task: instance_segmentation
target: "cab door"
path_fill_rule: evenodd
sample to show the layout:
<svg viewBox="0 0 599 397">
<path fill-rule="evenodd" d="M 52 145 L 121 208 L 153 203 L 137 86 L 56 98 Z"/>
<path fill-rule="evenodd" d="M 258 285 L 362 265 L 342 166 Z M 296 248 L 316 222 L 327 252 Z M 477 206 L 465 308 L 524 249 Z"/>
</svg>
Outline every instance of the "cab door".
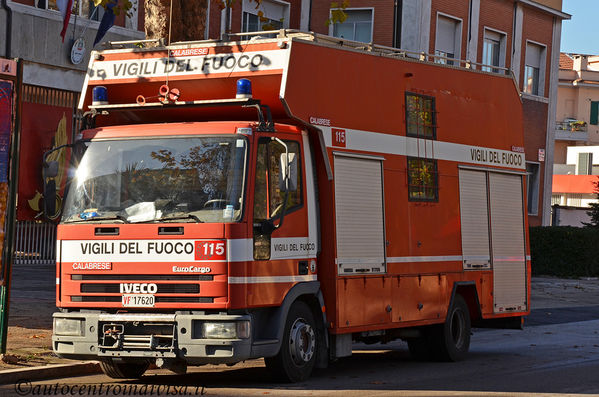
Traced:
<svg viewBox="0 0 599 397">
<path fill-rule="evenodd" d="M 302 136 L 298 134 L 284 134 L 278 133 L 274 136 L 263 136 L 258 138 L 255 147 L 255 166 L 252 219 L 253 229 L 253 262 L 249 265 L 248 274 L 256 286 L 248 295 L 248 304 L 252 306 L 280 304 L 291 287 L 299 282 L 317 280 L 310 270 L 310 258 L 315 256 L 315 241 L 309 236 L 308 215 L 308 206 L 306 192 L 306 169 L 303 154 Z M 284 177 L 285 158 L 289 159 L 289 179 L 287 190 Z"/>
</svg>

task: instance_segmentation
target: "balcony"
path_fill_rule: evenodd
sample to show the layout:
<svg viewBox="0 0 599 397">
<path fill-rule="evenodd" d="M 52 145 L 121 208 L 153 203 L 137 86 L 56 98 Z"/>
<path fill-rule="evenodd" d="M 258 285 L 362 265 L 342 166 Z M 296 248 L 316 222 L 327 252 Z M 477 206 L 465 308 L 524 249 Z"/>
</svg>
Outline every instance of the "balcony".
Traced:
<svg viewBox="0 0 599 397">
<path fill-rule="evenodd" d="M 573 120 L 567 120 L 562 122 L 556 122 L 556 126 L 555 137 L 556 140 L 575 141 L 579 141 L 588 142 L 588 132 L 587 123 L 583 121 Z"/>
</svg>

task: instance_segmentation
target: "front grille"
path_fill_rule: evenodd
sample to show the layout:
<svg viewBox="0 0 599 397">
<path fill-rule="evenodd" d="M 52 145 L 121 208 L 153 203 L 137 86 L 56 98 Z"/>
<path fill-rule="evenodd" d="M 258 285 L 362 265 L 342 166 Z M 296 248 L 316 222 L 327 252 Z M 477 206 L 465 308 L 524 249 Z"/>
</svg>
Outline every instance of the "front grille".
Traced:
<svg viewBox="0 0 599 397">
<path fill-rule="evenodd" d="M 157 284 L 157 293 L 164 294 L 168 293 L 189 294 L 196 294 L 200 292 L 200 284 Z M 80 293 L 121 293 L 120 289 L 120 285 L 115 283 L 109 284 L 105 283 L 99 284 L 84 283 L 80 285 Z"/>
<path fill-rule="evenodd" d="M 213 303 L 215 298 L 201 297 L 179 297 L 159 296 L 155 296 L 155 303 Z M 120 296 L 71 296 L 71 302 L 122 302 L 122 297 Z"/>
<path fill-rule="evenodd" d="M 154 295 L 154 303 L 163 307 L 185 304 L 211 304 L 224 300 L 227 294 L 226 281 L 226 275 L 202 274 L 122 274 L 79 274 L 65 275 L 65 279 L 70 277 L 68 288 L 64 288 L 62 293 L 65 297 L 65 301 L 69 301 L 74 304 L 81 303 L 81 306 L 91 306 L 95 303 L 99 306 L 121 306 L 122 295 L 149 294 Z"/>
<path fill-rule="evenodd" d="M 130 280 L 151 281 L 213 281 L 213 275 L 199 275 L 195 274 L 189 275 L 140 275 L 102 274 L 75 274 L 70 276 L 72 280 L 93 281 L 102 281 L 121 280 L 126 281 Z"/>
</svg>

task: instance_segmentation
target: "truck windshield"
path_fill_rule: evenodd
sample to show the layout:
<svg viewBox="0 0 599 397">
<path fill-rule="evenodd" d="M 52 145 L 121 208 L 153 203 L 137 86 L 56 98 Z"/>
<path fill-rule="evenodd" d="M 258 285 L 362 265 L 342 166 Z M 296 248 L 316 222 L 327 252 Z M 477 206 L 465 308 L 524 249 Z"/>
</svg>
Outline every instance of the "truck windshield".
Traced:
<svg viewBox="0 0 599 397">
<path fill-rule="evenodd" d="M 204 136 L 199 137 L 90 141 L 76 169 L 65 203 L 62 221 L 66 223 L 77 222 L 117 221 L 130 223 L 141 222 L 233 222 L 241 220 L 247 153 L 247 143 L 245 138 L 237 136 Z"/>
</svg>

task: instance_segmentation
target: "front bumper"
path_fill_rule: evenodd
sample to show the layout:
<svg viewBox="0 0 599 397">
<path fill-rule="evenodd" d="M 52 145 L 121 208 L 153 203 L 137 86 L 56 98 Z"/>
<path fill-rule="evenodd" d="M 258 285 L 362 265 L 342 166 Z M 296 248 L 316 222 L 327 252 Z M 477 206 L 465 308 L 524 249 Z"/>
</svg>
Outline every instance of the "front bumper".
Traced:
<svg viewBox="0 0 599 397">
<path fill-rule="evenodd" d="M 228 339 L 206 339 L 202 333 L 203 323 L 234 323 L 249 322 L 249 329 L 252 329 L 251 315 L 207 314 L 190 312 L 170 314 L 134 314 L 130 313 L 114 314 L 99 312 L 78 312 L 64 313 L 60 312 L 53 315 L 54 319 L 68 319 L 81 321 L 81 335 L 57 335 L 56 324 L 52 338 L 54 352 L 61 357 L 73 359 L 121 358 L 140 359 L 181 359 L 192 365 L 233 363 L 252 358 L 252 335 L 246 338 Z"/>
</svg>

